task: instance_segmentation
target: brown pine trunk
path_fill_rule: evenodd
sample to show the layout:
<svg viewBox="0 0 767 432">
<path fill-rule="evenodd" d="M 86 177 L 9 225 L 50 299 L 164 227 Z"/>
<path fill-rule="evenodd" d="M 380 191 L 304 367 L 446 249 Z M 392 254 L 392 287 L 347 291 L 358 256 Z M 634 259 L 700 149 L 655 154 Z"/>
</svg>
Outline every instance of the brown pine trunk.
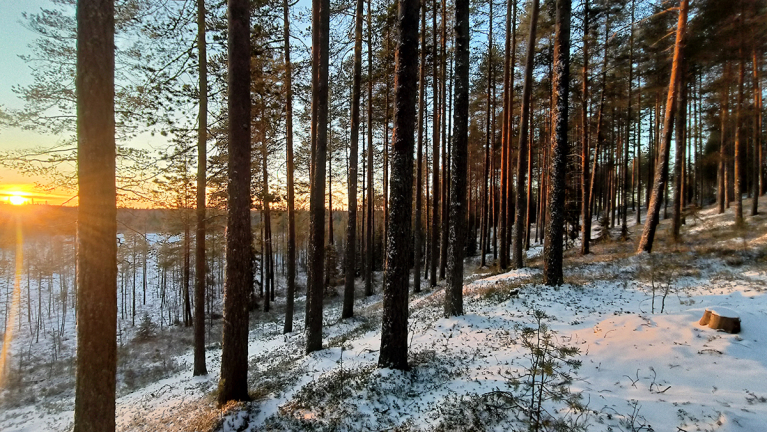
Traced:
<svg viewBox="0 0 767 432">
<path fill-rule="evenodd" d="M 228 4 L 229 50 L 229 92 L 228 96 L 229 122 L 228 204 L 226 250 L 227 256 L 222 346 L 221 369 L 217 400 L 220 406 L 231 400 L 248 400 L 247 376 L 248 332 L 248 297 L 252 280 L 251 260 L 250 191 L 251 172 L 250 167 L 250 80 L 249 3 L 244 0 L 230 0 Z"/>
<path fill-rule="evenodd" d="M 523 87 L 523 91 L 517 164 L 516 170 L 517 174 L 516 185 L 517 194 L 516 198 L 514 227 L 511 264 L 513 268 L 523 268 L 522 248 L 525 234 L 523 219 L 527 209 L 526 195 L 522 193 L 526 185 L 526 178 L 524 170 L 527 163 L 527 153 L 528 129 L 530 121 L 530 102 L 533 82 L 532 77 L 537 22 L 539 13 L 539 0 L 533 0 L 529 36 L 527 44 L 527 53 L 525 71 L 525 79 Z"/>
<path fill-rule="evenodd" d="M 441 140 L 442 162 L 441 185 L 440 191 L 441 195 L 441 213 L 440 256 L 439 279 L 444 279 L 445 275 L 447 259 L 449 215 L 448 214 L 449 205 L 448 201 L 449 195 L 449 171 L 448 144 L 447 144 L 449 128 L 447 124 L 449 120 L 447 109 L 451 97 L 447 96 L 447 53 L 446 49 L 447 37 L 447 9 L 446 0 L 442 0 L 441 33 L 441 54 L 440 58 L 441 76 L 441 83 L 442 135 Z"/>
<path fill-rule="evenodd" d="M 628 98 L 627 117 L 626 134 L 623 152 L 623 180 L 622 203 L 622 225 L 621 236 L 623 240 L 628 240 L 628 228 L 627 223 L 628 201 L 629 179 L 629 172 L 628 168 L 629 160 L 629 153 L 632 119 L 633 85 L 634 35 L 633 27 L 635 2 L 632 0 L 631 9 L 631 24 L 629 57 Z"/>
<path fill-rule="evenodd" d="M 717 192 L 718 212 L 720 214 L 724 213 L 727 201 L 727 146 L 729 119 L 728 120 L 729 110 L 729 87 L 731 67 L 729 61 L 724 66 L 723 87 L 720 105 L 720 117 L 721 121 L 720 134 L 719 160 L 718 167 L 718 188 Z"/>
<path fill-rule="evenodd" d="M 760 142 L 761 136 L 761 131 L 759 101 L 760 94 L 758 68 L 758 58 L 756 48 L 752 46 L 752 65 L 753 71 L 752 78 L 753 100 L 754 113 L 753 124 L 753 140 L 752 169 L 752 195 L 751 216 L 758 215 L 759 178 L 761 153 L 761 146 Z"/>
<path fill-rule="evenodd" d="M 687 90 L 686 83 L 686 66 L 683 62 L 680 66 L 680 76 L 678 80 L 677 101 L 679 111 L 676 120 L 674 180 L 673 214 L 672 217 L 672 235 L 675 240 L 678 239 L 681 227 L 682 219 L 681 213 L 684 206 L 684 188 L 683 169 L 685 161 L 685 147 L 684 131 L 686 123 Z"/>
<path fill-rule="evenodd" d="M 441 101 L 438 101 L 440 93 L 438 84 L 440 76 L 439 63 L 438 61 L 439 57 L 437 39 L 437 0 L 433 0 L 432 24 L 433 32 L 433 54 L 434 62 L 432 86 L 432 90 L 434 97 L 433 126 L 432 177 L 432 211 L 431 230 L 430 253 L 430 286 L 434 287 L 437 283 L 436 271 L 439 254 L 440 224 L 440 186 L 439 181 L 440 141 Z"/>
<path fill-rule="evenodd" d="M 78 309 L 77 340 L 77 367 L 75 397 L 74 432 L 115 431 L 117 280 L 115 155 L 114 84 L 114 1 L 81 0 L 77 4 L 77 59 L 76 74 L 79 202 L 78 213 L 77 293 Z"/>
<path fill-rule="evenodd" d="M 306 336 L 306 345 L 305 350 L 307 354 L 322 349 L 322 326 L 325 243 L 324 235 L 325 207 L 325 169 L 327 150 L 328 84 L 329 48 L 329 0 L 313 0 L 312 5 L 312 84 L 312 112 L 311 127 L 312 143 L 309 241 L 309 271 L 307 277 L 307 295 L 305 320 Z"/>
<path fill-rule="evenodd" d="M 408 368 L 407 359 L 407 332 L 409 269 L 409 259 L 411 243 L 411 225 L 413 182 L 413 151 L 416 113 L 415 108 L 417 64 L 415 61 L 418 48 L 418 0 L 400 0 L 397 17 L 399 38 L 397 45 L 395 79 L 395 104 L 393 150 L 391 155 L 392 171 L 389 240 L 387 244 L 387 254 L 390 259 L 386 272 L 386 283 L 383 290 L 383 313 L 380 352 L 378 362 L 380 367 L 404 370 Z"/>
<path fill-rule="evenodd" d="M 583 40 L 582 94 L 581 99 L 581 122 L 582 126 L 581 161 L 582 172 L 581 181 L 581 191 L 582 195 L 581 210 L 581 237 L 582 239 L 580 252 L 582 256 L 589 253 L 589 244 L 588 237 L 590 236 L 591 224 L 591 220 L 589 208 L 590 197 L 589 176 L 590 154 L 590 124 L 588 116 L 589 95 L 588 76 L 589 46 L 589 18 L 590 11 L 589 4 L 589 0 L 584 0 L 584 14 L 583 25 L 584 29 Z"/>
<path fill-rule="evenodd" d="M 292 107 L 292 64 L 290 58 L 290 37 L 289 16 L 290 6 L 288 0 L 283 0 L 284 24 L 284 50 L 285 72 L 286 112 L 286 155 L 287 189 L 288 226 L 287 263 L 287 273 L 286 307 L 284 333 L 290 333 L 293 329 L 293 323 L 295 288 L 296 264 L 295 217 L 294 190 L 293 131 L 292 118 L 293 114 Z"/>
<path fill-rule="evenodd" d="M 414 292 L 420 292 L 421 275 L 420 274 L 421 253 L 422 209 L 422 166 L 424 123 L 425 118 L 424 113 L 426 82 L 425 66 L 426 60 L 426 24 L 426 0 L 421 0 L 420 7 L 420 23 L 421 27 L 420 38 L 420 56 L 418 86 L 418 133 L 417 156 L 416 164 L 415 213 L 414 255 L 413 272 Z"/>
<path fill-rule="evenodd" d="M 504 61 L 503 94 L 503 111 L 501 141 L 502 139 L 501 150 L 500 187 L 500 213 L 499 217 L 500 253 L 499 265 L 501 270 L 505 270 L 508 266 L 509 259 L 507 250 L 508 246 L 507 229 L 507 201 L 510 197 L 508 194 L 508 185 L 509 181 L 508 177 L 510 173 L 508 169 L 510 153 L 510 142 L 509 138 L 510 132 L 509 111 L 511 108 L 511 89 L 509 88 L 511 77 L 510 50 L 511 40 L 512 2 L 507 2 L 506 21 L 506 31 Z"/>
<path fill-rule="evenodd" d="M 356 257 L 357 193 L 358 167 L 358 148 L 360 120 L 361 70 L 362 26 L 363 16 L 363 0 L 357 0 L 355 16 L 355 38 L 351 111 L 350 155 L 349 160 L 348 187 L 348 217 L 346 231 L 345 266 L 345 282 L 342 318 L 349 318 L 353 316 L 354 293 L 354 282 L 356 270 Z"/>
<path fill-rule="evenodd" d="M 743 158 L 745 149 L 743 125 L 744 95 L 745 59 L 742 46 L 739 52 L 739 63 L 737 93 L 737 102 L 735 118 L 734 157 L 733 161 L 734 165 L 734 170 L 733 174 L 734 180 L 734 203 L 735 223 L 738 227 L 743 224 L 742 197 L 743 192 L 747 189 L 743 181 L 745 177 L 744 174 Z"/>
<path fill-rule="evenodd" d="M 660 144 L 659 153 L 659 158 L 656 168 L 654 185 L 642 236 L 637 251 L 639 253 L 644 252 L 651 253 L 655 233 L 659 220 L 659 215 L 662 195 L 665 190 L 668 176 L 668 162 L 670 151 L 670 144 L 676 107 L 676 93 L 681 73 L 680 67 L 683 63 L 688 4 L 688 0 L 681 0 L 676 35 L 676 40 L 673 59 L 664 119 L 664 125 L 663 140 Z"/>
<path fill-rule="evenodd" d="M 465 252 L 466 230 L 466 217 L 465 208 L 466 204 L 467 180 L 469 88 L 469 39 L 470 35 L 469 24 L 469 0 L 455 0 L 455 96 L 453 118 L 454 131 L 451 144 L 450 175 L 450 216 L 451 226 L 449 234 L 447 272 L 444 311 L 445 316 L 457 316 L 463 314 L 463 264 Z"/>
<path fill-rule="evenodd" d="M 546 231 L 544 249 L 544 284 L 551 286 L 563 285 L 563 276 L 562 263 L 565 214 L 565 178 L 567 166 L 568 144 L 568 121 L 570 25 L 571 4 L 570 0 L 557 0 L 556 7 L 555 39 L 552 89 L 554 93 L 554 102 L 552 115 L 553 131 L 551 150 L 551 165 L 548 170 L 549 175 L 548 184 L 548 222 L 546 226 Z"/>
<path fill-rule="evenodd" d="M 205 248 L 206 230 L 205 222 L 206 212 L 206 200 L 207 106 L 207 71 L 205 5 L 204 0 L 197 0 L 198 48 L 199 92 L 198 157 L 196 209 L 195 280 L 194 345 L 194 361 L 193 376 L 207 375 L 205 352 L 204 312 L 205 308 L 206 268 Z M 146 274 L 143 281 L 146 285 Z"/>
<path fill-rule="evenodd" d="M 372 4 L 372 0 L 368 0 L 367 28 L 368 32 L 368 73 L 367 136 L 367 182 L 368 186 L 367 201 L 367 216 L 366 263 L 365 295 L 369 296 L 373 294 L 373 289 L 372 282 L 374 269 L 373 264 L 374 234 L 374 216 L 375 186 L 373 180 L 374 162 L 373 158 L 374 156 L 372 136 L 372 90 L 373 86 L 372 63 L 372 30 L 371 26 Z"/>
<path fill-rule="evenodd" d="M 516 44 L 517 4 L 517 0 L 512 0 L 513 5 L 512 20 L 511 47 L 510 80 L 508 85 L 509 91 L 509 109 L 505 113 L 508 126 L 506 139 L 508 143 L 508 147 L 507 164 L 505 168 L 508 178 L 506 193 L 507 194 L 506 223 L 507 228 L 506 235 L 506 243 L 507 247 L 503 254 L 509 256 L 512 243 L 512 235 L 515 212 L 514 185 L 512 180 L 514 169 L 513 134 L 514 106 L 514 90 L 515 76 L 514 72 L 516 63 Z"/>
</svg>

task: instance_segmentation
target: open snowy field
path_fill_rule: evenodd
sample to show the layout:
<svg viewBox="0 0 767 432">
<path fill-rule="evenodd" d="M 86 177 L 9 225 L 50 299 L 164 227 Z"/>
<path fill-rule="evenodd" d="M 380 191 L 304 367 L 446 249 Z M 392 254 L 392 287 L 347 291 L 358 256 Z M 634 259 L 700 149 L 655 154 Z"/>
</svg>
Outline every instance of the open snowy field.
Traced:
<svg viewBox="0 0 767 432">
<path fill-rule="evenodd" d="M 640 227 L 633 227 L 631 241 L 610 240 L 594 245 L 592 254 L 582 258 L 572 249 L 565 254 L 565 285 L 557 289 L 541 285 L 540 258 L 530 258 L 529 268 L 496 274 L 484 268 L 466 277 L 464 316 L 446 319 L 442 315 L 442 287 L 411 296 L 409 327 L 409 372 L 376 368 L 380 340 L 381 294 L 357 300 L 354 319 L 340 322 L 340 296 L 326 301 L 323 351 L 303 356 L 303 298 L 297 299 L 296 333 L 282 335 L 282 296 L 272 312 L 251 314 L 249 385 L 253 402 L 216 409 L 212 395 L 218 383 L 220 345 L 212 342 L 208 348 L 208 377 L 191 377 L 192 351 L 168 358 L 158 345 L 158 359 L 176 364 L 169 376 L 119 396 L 117 407 L 119 431 L 404 430 L 526 430 L 525 421 L 536 412 L 573 430 L 604 431 L 758 431 L 767 428 L 767 227 L 764 216 L 747 217 L 747 229 L 734 230 L 729 212 L 718 216 L 713 209 L 704 209 L 683 228 L 681 241 L 675 245 L 668 238 L 666 222 L 660 228 L 654 254 L 637 256 L 632 252 Z M 49 398 L 41 393 L 26 403 L 4 405 L 0 411 L 0 429 L 10 431 L 61 431 L 71 427 L 73 400 L 67 393 Z M 743 329 L 738 335 L 719 332 L 697 324 L 707 306 L 727 307 L 740 313 Z M 538 407 L 528 390 L 532 361 L 551 359 L 543 377 L 554 393 Z M 550 357 L 536 357 L 525 337 L 536 347 L 546 346 Z M 19 398 L 29 398 L 23 389 L 16 389 Z M 550 344 L 537 345 L 540 336 Z M 578 402 L 568 405 L 559 397 Z"/>
</svg>

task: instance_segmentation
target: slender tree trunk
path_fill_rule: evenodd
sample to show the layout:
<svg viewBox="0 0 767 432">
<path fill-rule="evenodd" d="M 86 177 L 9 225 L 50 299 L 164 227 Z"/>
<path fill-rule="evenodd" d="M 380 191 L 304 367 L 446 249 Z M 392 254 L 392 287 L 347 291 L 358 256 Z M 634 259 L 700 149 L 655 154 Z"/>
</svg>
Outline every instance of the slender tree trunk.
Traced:
<svg viewBox="0 0 767 432">
<path fill-rule="evenodd" d="M 512 251 L 512 268 L 523 268 L 522 248 L 525 234 L 523 220 L 528 204 L 525 196 L 522 192 L 525 188 L 525 175 L 524 170 L 527 163 L 527 155 L 528 125 L 530 121 L 530 103 L 532 88 L 532 71 L 534 63 L 534 54 L 537 22 L 539 13 L 539 0 L 533 0 L 529 36 L 527 47 L 527 53 L 523 91 L 518 152 L 516 188 L 517 192 L 515 210 L 515 216 Z"/>
<path fill-rule="evenodd" d="M 77 53 L 76 78 L 78 157 L 78 181 L 79 187 L 77 277 L 78 286 L 77 367 L 75 397 L 74 432 L 115 431 L 115 425 L 117 281 L 115 154 L 114 87 L 114 2 L 110 0 L 82 0 L 77 3 Z"/>
<path fill-rule="evenodd" d="M 500 219 L 499 223 L 500 247 L 500 254 L 499 265 L 501 270 L 505 270 L 509 264 L 507 227 L 507 200 L 511 197 L 508 193 L 508 187 L 510 170 L 508 170 L 510 153 L 510 130 L 509 111 L 511 108 L 511 103 L 510 99 L 512 90 L 509 88 L 513 66 L 510 63 L 511 28 L 512 24 L 512 9 L 513 1 L 508 1 L 506 15 L 506 30 L 504 60 L 503 97 L 503 104 L 501 158 L 500 181 Z"/>
<path fill-rule="evenodd" d="M 546 229 L 544 249 L 544 283 L 551 286 L 561 285 L 563 281 L 562 261 L 565 214 L 565 178 L 567 166 L 568 144 L 568 121 L 570 25 L 571 4 L 570 0 L 556 0 L 556 13 L 553 76 L 552 88 L 554 92 L 554 110 L 552 114 L 553 132 L 551 151 L 551 166 L 548 171 L 549 175 L 548 209 L 549 219 Z"/>
<path fill-rule="evenodd" d="M 513 131 L 514 119 L 514 90 L 516 61 L 517 13 L 517 0 L 512 0 L 513 5 L 512 18 L 511 49 L 511 62 L 509 66 L 510 79 L 508 84 L 509 94 L 509 109 L 505 113 L 508 126 L 506 136 L 508 147 L 507 164 L 505 168 L 508 177 L 507 188 L 505 192 L 507 194 L 506 223 L 507 228 L 506 233 L 506 249 L 503 254 L 509 257 L 512 241 L 512 235 L 515 210 L 514 187 L 513 182 L 514 162 L 513 141 L 514 135 Z"/>
<path fill-rule="evenodd" d="M 353 316 L 354 293 L 354 283 L 356 268 L 356 246 L 357 204 L 358 150 L 360 118 L 361 72 L 362 25 L 363 17 L 363 0 L 357 0 L 355 16 L 355 38 L 351 111 L 351 125 L 350 148 L 348 182 L 348 218 L 346 234 L 347 239 L 345 253 L 345 283 L 342 318 L 349 318 Z"/>
<path fill-rule="evenodd" d="M 663 141 L 660 143 L 659 158 L 656 169 L 654 185 L 642 236 L 637 251 L 639 253 L 644 252 L 651 253 L 655 233 L 659 220 L 659 216 L 662 194 L 666 189 L 666 184 L 668 176 L 668 162 L 670 150 L 670 144 L 676 107 L 676 93 L 681 72 L 680 66 L 684 61 L 684 49 L 688 4 L 688 0 L 681 0 L 672 67 L 664 119 Z"/>
<path fill-rule="evenodd" d="M 286 153 L 287 187 L 288 227 L 287 262 L 287 280 L 286 305 L 284 333 L 289 333 L 293 331 L 293 323 L 295 288 L 296 266 L 296 258 L 294 184 L 293 125 L 292 65 L 290 57 L 290 5 L 288 0 L 283 0 L 284 26 L 284 50 L 285 72 L 286 112 Z"/>
<path fill-rule="evenodd" d="M 408 368 L 407 359 L 407 336 L 409 261 L 411 242 L 411 230 L 414 132 L 416 115 L 415 105 L 417 65 L 415 61 L 418 47 L 418 0 L 400 0 L 397 17 L 399 38 L 396 55 L 394 133 L 392 159 L 391 197 L 389 238 L 387 252 L 389 259 L 383 297 L 383 314 L 380 353 L 378 363 L 380 367 L 404 370 Z"/>
<path fill-rule="evenodd" d="M 198 154 L 196 219 L 195 288 L 194 339 L 194 363 L 193 376 L 207 375 L 205 352 L 204 314 L 206 279 L 207 274 L 205 249 L 206 229 L 205 223 L 206 213 L 206 198 L 207 108 L 207 66 L 206 43 L 206 16 L 204 0 L 197 0 L 198 12 L 197 20 L 198 28 L 199 95 Z M 144 270 L 144 285 L 146 288 L 146 260 Z"/>
<path fill-rule="evenodd" d="M 491 105 L 492 71 L 492 38 L 493 2 L 489 1 L 489 26 L 488 37 L 487 60 L 487 79 L 485 133 L 485 150 L 484 171 L 482 197 L 483 202 L 482 215 L 481 240 L 481 257 L 480 267 L 486 266 L 486 253 L 488 249 L 489 232 L 490 212 L 489 200 L 490 199 L 488 183 L 490 175 L 492 138 L 491 137 Z"/>
<path fill-rule="evenodd" d="M 329 0 L 312 0 L 312 87 L 312 159 L 310 205 L 309 248 L 309 272 L 307 276 L 307 295 L 305 325 L 306 331 L 306 354 L 322 349 L 322 327 L 324 267 L 325 251 L 324 245 L 325 195 L 325 167 L 327 152 L 328 81 L 329 51 Z"/>
<path fill-rule="evenodd" d="M 734 170 L 733 174 L 734 178 L 734 196 L 735 202 L 734 209 L 736 226 L 743 225 L 742 194 L 748 188 L 743 183 L 744 177 L 743 154 L 745 149 L 743 127 L 744 95 L 745 58 L 742 47 L 743 43 L 741 40 L 741 47 L 739 53 L 739 62 L 737 92 L 737 103 L 735 117 L 734 158 Z M 742 26 L 743 20 L 741 16 L 740 22 Z"/>
<path fill-rule="evenodd" d="M 436 273 L 439 254 L 440 224 L 440 186 L 439 182 L 440 178 L 439 172 L 440 150 L 440 131 L 441 109 L 438 99 L 440 94 L 438 85 L 440 75 L 438 63 L 439 57 L 437 39 L 437 11 L 438 5 L 437 0 L 433 0 L 432 24 L 433 30 L 433 54 L 434 62 L 432 86 L 432 90 L 434 97 L 433 123 L 432 156 L 432 209 L 431 238 L 430 245 L 431 249 L 430 256 L 430 286 L 434 287 L 437 283 Z"/>
<path fill-rule="evenodd" d="M 753 100 L 753 135 L 752 139 L 753 143 L 752 166 L 752 195 L 751 216 L 758 215 L 758 204 L 760 171 L 761 147 L 760 138 L 761 140 L 761 125 L 759 120 L 761 111 L 759 104 L 760 91 L 758 69 L 758 58 L 756 48 L 752 46 L 752 67 L 753 71 L 752 78 Z"/>
<path fill-rule="evenodd" d="M 448 121 L 447 109 L 448 105 L 451 101 L 447 94 L 447 50 L 446 46 L 447 42 L 447 7 L 446 0 L 442 0 L 441 33 L 441 54 L 440 58 L 441 70 L 441 108 L 442 112 L 441 117 L 443 119 L 441 123 L 442 135 L 441 140 L 442 162 L 441 185 L 440 191 L 441 195 L 441 225 L 439 228 L 441 233 L 440 238 L 440 257 L 439 279 L 444 279 L 446 269 L 448 244 L 449 208 L 448 197 L 449 182 L 448 137 Z"/>
<path fill-rule="evenodd" d="M 718 212 L 720 214 L 724 213 L 727 200 L 727 149 L 728 129 L 729 121 L 728 117 L 729 113 L 729 87 L 731 67 L 729 61 L 724 65 L 723 87 L 720 105 L 720 114 L 721 122 L 718 172 L 718 188 L 717 192 Z"/>
<path fill-rule="evenodd" d="M 444 311 L 445 316 L 457 316 L 463 314 L 463 263 L 465 252 L 466 230 L 466 199 L 467 179 L 469 88 L 469 41 L 470 37 L 469 22 L 469 0 L 455 0 L 455 93 L 454 122 L 450 167 L 450 214 L 451 228 L 449 234 L 447 272 Z"/>
<path fill-rule="evenodd" d="M 634 21 L 635 1 L 632 0 L 631 7 L 631 23 L 630 38 L 629 61 L 628 94 L 627 120 L 625 141 L 623 155 L 623 180 L 622 203 L 622 223 L 621 236 L 624 241 L 629 239 L 628 232 L 627 217 L 628 207 L 629 173 L 628 169 L 632 119 L 633 85 L 633 80 L 634 44 Z"/>
<path fill-rule="evenodd" d="M 414 255 L 413 270 L 414 292 L 421 292 L 421 278 L 420 271 L 421 258 L 422 204 L 422 193 L 423 189 L 422 182 L 422 165 L 424 126 L 424 114 L 426 83 L 425 79 L 426 47 L 426 0 L 420 0 L 420 24 L 421 28 L 420 37 L 420 56 L 418 86 L 418 133 L 417 156 L 416 164 L 415 213 Z"/>
<path fill-rule="evenodd" d="M 678 65 L 680 69 L 679 74 L 677 95 L 678 113 L 676 120 L 674 180 L 673 214 L 672 217 L 672 235 L 675 241 L 678 239 L 681 227 L 682 219 L 682 210 L 684 206 L 684 190 L 683 169 L 685 161 L 685 154 L 684 147 L 685 145 L 684 132 L 686 121 L 687 94 L 686 77 L 686 62 L 682 60 L 682 64 Z"/>
<path fill-rule="evenodd" d="M 583 129 L 582 133 L 581 156 L 581 164 L 582 168 L 581 185 L 582 200 L 581 205 L 581 237 L 582 239 L 580 252 L 582 256 L 589 253 L 589 241 L 591 226 L 591 221 L 589 207 L 590 186 L 589 181 L 590 149 L 590 124 L 588 116 L 589 94 L 588 78 L 589 44 L 589 20 L 590 16 L 589 0 L 584 0 L 583 39 L 583 54 L 582 83 L 581 110 L 581 121 Z"/>
<path fill-rule="evenodd" d="M 367 202 L 367 214 L 366 265 L 365 293 L 367 297 L 373 294 L 373 288 L 372 283 L 374 267 L 373 262 L 374 236 L 374 213 L 375 189 L 373 180 L 374 164 L 374 155 L 372 135 L 373 126 L 372 123 L 372 91 L 373 85 L 372 62 L 372 0 L 368 0 L 367 28 L 368 32 L 368 83 L 367 118 L 367 181 L 368 185 Z"/>
</svg>

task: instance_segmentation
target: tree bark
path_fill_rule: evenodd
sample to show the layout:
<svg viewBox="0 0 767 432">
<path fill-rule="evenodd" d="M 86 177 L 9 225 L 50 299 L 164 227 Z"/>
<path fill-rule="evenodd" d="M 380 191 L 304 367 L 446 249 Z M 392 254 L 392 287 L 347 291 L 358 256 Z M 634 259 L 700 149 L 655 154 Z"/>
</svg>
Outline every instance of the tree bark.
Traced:
<svg viewBox="0 0 767 432">
<path fill-rule="evenodd" d="M 205 308 L 206 268 L 205 246 L 206 232 L 205 220 L 206 216 L 206 200 L 207 130 L 207 72 L 205 4 L 204 0 L 197 0 L 197 5 L 199 81 L 199 102 L 198 143 L 197 150 L 198 154 L 196 210 L 195 278 L 194 347 L 194 361 L 193 376 L 207 375 L 205 352 L 204 312 Z"/>
<path fill-rule="evenodd" d="M 426 83 L 425 81 L 426 43 L 426 28 L 425 24 L 426 16 L 426 0 L 420 0 L 420 24 L 421 28 L 420 37 L 420 56 L 418 86 L 418 133 L 417 156 L 416 164 L 415 213 L 414 255 L 413 272 L 414 292 L 420 292 L 421 277 L 420 272 L 421 257 L 422 205 L 422 166 L 424 123 L 424 114 Z"/>
<path fill-rule="evenodd" d="M 551 286 L 557 286 L 563 283 L 562 257 L 565 216 L 565 178 L 567 166 L 568 144 L 568 121 L 570 26 L 571 4 L 570 0 L 557 0 L 556 7 L 555 39 L 553 65 L 554 74 L 552 85 L 555 103 L 552 118 L 554 133 L 552 138 L 551 155 L 551 166 L 549 170 L 548 210 L 549 214 L 544 247 L 544 283 Z"/>
<path fill-rule="evenodd" d="M 226 246 L 227 257 L 222 346 L 221 373 L 217 399 L 220 406 L 231 400 L 248 400 L 247 376 L 248 332 L 248 297 L 252 281 L 251 259 L 250 194 L 251 167 L 250 162 L 250 111 L 250 47 L 249 34 L 250 22 L 249 3 L 244 0 L 230 0 L 228 6 L 229 48 L 229 93 L 228 97 L 229 119 L 228 208 Z"/>
<path fill-rule="evenodd" d="M 372 121 L 372 90 L 373 86 L 372 63 L 372 0 L 368 0 L 367 28 L 368 34 L 368 83 L 367 118 L 367 182 L 368 186 L 367 201 L 367 214 L 366 265 L 365 294 L 367 296 L 373 295 L 373 288 L 372 283 L 374 267 L 373 262 L 374 236 L 374 214 L 375 186 L 373 181 L 374 163 L 374 153 L 372 137 L 372 132 L 373 128 Z"/>
<path fill-rule="evenodd" d="M 444 312 L 446 316 L 457 316 L 463 314 L 463 262 L 465 254 L 466 228 L 466 200 L 468 141 L 469 81 L 469 41 L 470 37 L 469 22 L 469 0 L 456 0 L 455 5 L 455 97 L 452 148 L 450 186 L 450 214 L 451 228 L 449 232 L 447 272 Z"/>
<path fill-rule="evenodd" d="M 516 190 L 517 190 L 512 251 L 512 268 L 523 268 L 522 248 L 525 239 L 524 218 L 528 204 L 524 192 L 526 183 L 524 170 L 527 164 L 527 153 L 528 127 L 530 120 L 530 102 L 533 82 L 532 73 L 534 61 L 537 22 L 539 13 L 539 0 L 533 0 L 532 9 L 525 70 L 525 80 L 523 88 L 519 144 L 518 148 Z"/>
<path fill-rule="evenodd" d="M 75 398 L 74 432 L 115 431 L 117 284 L 115 152 L 114 88 L 114 2 L 110 0 L 82 0 L 77 3 L 77 56 L 76 75 L 79 201 L 78 212 L 77 294 L 78 308 L 77 343 L 77 366 Z"/>
<path fill-rule="evenodd" d="M 680 65 L 677 94 L 678 114 L 676 119 L 675 142 L 674 188 L 672 226 L 672 235 L 675 241 L 678 239 L 681 227 L 682 219 L 682 210 L 684 206 L 683 177 L 683 169 L 685 161 L 685 147 L 684 131 L 686 123 L 687 90 L 686 83 L 686 65 L 683 61 Z"/>
<path fill-rule="evenodd" d="M 345 265 L 345 282 L 342 318 L 349 318 L 353 316 L 354 294 L 354 282 L 356 270 L 356 246 L 357 204 L 358 150 L 360 118 L 361 72 L 362 26 L 363 16 L 363 0 L 357 0 L 355 16 L 355 38 L 351 111 L 351 126 L 348 183 L 348 218 L 346 234 Z"/>
<path fill-rule="evenodd" d="M 737 91 L 737 104 L 735 116 L 734 159 L 734 203 L 735 223 L 737 227 L 743 224 L 742 195 L 747 188 L 743 183 L 744 177 L 744 172 L 743 159 L 745 147 L 744 142 L 743 120 L 744 102 L 744 91 L 745 61 L 742 45 L 739 51 L 739 65 Z M 743 21 L 741 17 L 741 26 Z"/>
<path fill-rule="evenodd" d="M 392 169 L 389 237 L 387 249 L 388 263 L 383 299 L 383 312 L 380 355 L 378 361 L 380 367 L 404 370 L 408 368 L 407 359 L 407 339 L 409 260 L 411 241 L 411 229 L 413 170 L 413 151 L 416 113 L 415 106 L 417 65 L 415 61 L 418 47 L 418 0 L 399 0 L 397 21 L 399 37 L 396 54 L 394 131 L 393 146 L 391 157 Z"/>
<path fill-rule="evenodd" d="M 284 28 L 284 50 L 285 72 L 286 122 L 286 154 L 288 229 L 286 291 L 286 307 L 284 333 L 289 333 L 293 331 L 293 323 L 295 288 L 296 266 L 295 213 L 294 193 L 295 195 L 294 180 L 293 129 L 293 122 L 292 65 L 290 57 L 290 5 L 288 0 L 283 0 Z"/>
<path fill-rule="evenodd" d="M 305 321 L 306 335 L 306 354 L 322 349 L 322 326 L 325 243 L 324 235 L 325 207 L 325 168 L 327 152 L 328 83 L 329 49 L 329 0 L 312 0 L 312 124 L 311 128 L 312 142 L 312 161 L 310 203 L 309 250 L 309 272 L 307 276 L 307 296 Z"/>
<path fill-rule="evenodd" d="M 441 108 L 438 102 L 439 88 L 439 57 L 437 41 L 437 0 L 434 0 L 433 5 L 432 23 L 433 31 L 433 54 L 434 62 L 432 86 L 432 90 L 434 97 L 433 123 L 432 156 L 432 207 L 431 238 L 430 245 L 431 249 L 430 256 L 430 286 L 435 287 L 437 283 L 436 273 L 439 256 L 440 226 L 440 177 L 439 172 L 440 150 L 440 132 Z"/>
<path fill-rule="evenodd" d="M 507 186 L 510 181 L 509 159 L 511 155 L 510 147 L 511 141 L 509 110 L 511 110 L 511 99 L 512 89 L 509 88 L 513 66 L 510 62 L 512 15 L 512 11 L 513 1 L 507 2 L 506 21 L 506 31 L 504 61 L 503 96 L 503 104 L 501 157 L 500 188 L 500 214 L 499 218 L 500 252 L 499 265 L 501 270 L 505 270 L 508 266 L 509 262 L 508 249 L 508 239 L 507 232 L 508 228 L 507 208 L 510 197 Z"/>
<path fill-rule="evenodd" d="M 688 4 L 688 0 L 681 0 L 680 4 L 675 45 L 664 120 L 663 140 L 660 144 L 659 157 L 656 167 L 655 178 L 653 186 L 653 191 L 648 208 L 648 212 L 637 252 L 651 252 L 655 234 L 659 219 L 662 195 L 665 190 L 668 177 L 668 164 L 671 138 L 676 107 L 676 93 L 681 72 L 680 67 L 683 62 Z"/>
<path fill-rule="evenodd" d="M 589 0 L 584 0 L 584 15 L 583 24 L 584 28 L 583 41 L 582 95 L 581 98 L 581 121 L 582 125 L 581 162 L 582 169 L 581 186 L 582 199 L 581 206 L 581 237 L 582 239 L 580 252 L 582 256 L 589 253 L 589 241 L 591 226 L 591 218 L 589 206 L 590 200 L 589 168 L 590 162 L 590 124 L 588 116 L 589 95 L 588 76 L 589 46 L 589 18 L 590 11 L 589 4 Z"/>
</svg>

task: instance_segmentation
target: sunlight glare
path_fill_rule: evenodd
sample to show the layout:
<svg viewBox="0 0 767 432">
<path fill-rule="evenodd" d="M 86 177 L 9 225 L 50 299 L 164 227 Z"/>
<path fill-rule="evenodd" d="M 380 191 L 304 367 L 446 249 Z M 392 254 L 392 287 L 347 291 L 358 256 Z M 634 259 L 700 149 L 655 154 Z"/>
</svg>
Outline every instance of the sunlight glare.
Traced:
<svg viewBox="0 0 767 432">
<path fill-rule="evenodd" d="M 20 195 L 10 195 L 8 199 L 9 199 L 9 202 L 13 205 L 22 205 L 28 202 L 28 199 Z"/>
</svg>

